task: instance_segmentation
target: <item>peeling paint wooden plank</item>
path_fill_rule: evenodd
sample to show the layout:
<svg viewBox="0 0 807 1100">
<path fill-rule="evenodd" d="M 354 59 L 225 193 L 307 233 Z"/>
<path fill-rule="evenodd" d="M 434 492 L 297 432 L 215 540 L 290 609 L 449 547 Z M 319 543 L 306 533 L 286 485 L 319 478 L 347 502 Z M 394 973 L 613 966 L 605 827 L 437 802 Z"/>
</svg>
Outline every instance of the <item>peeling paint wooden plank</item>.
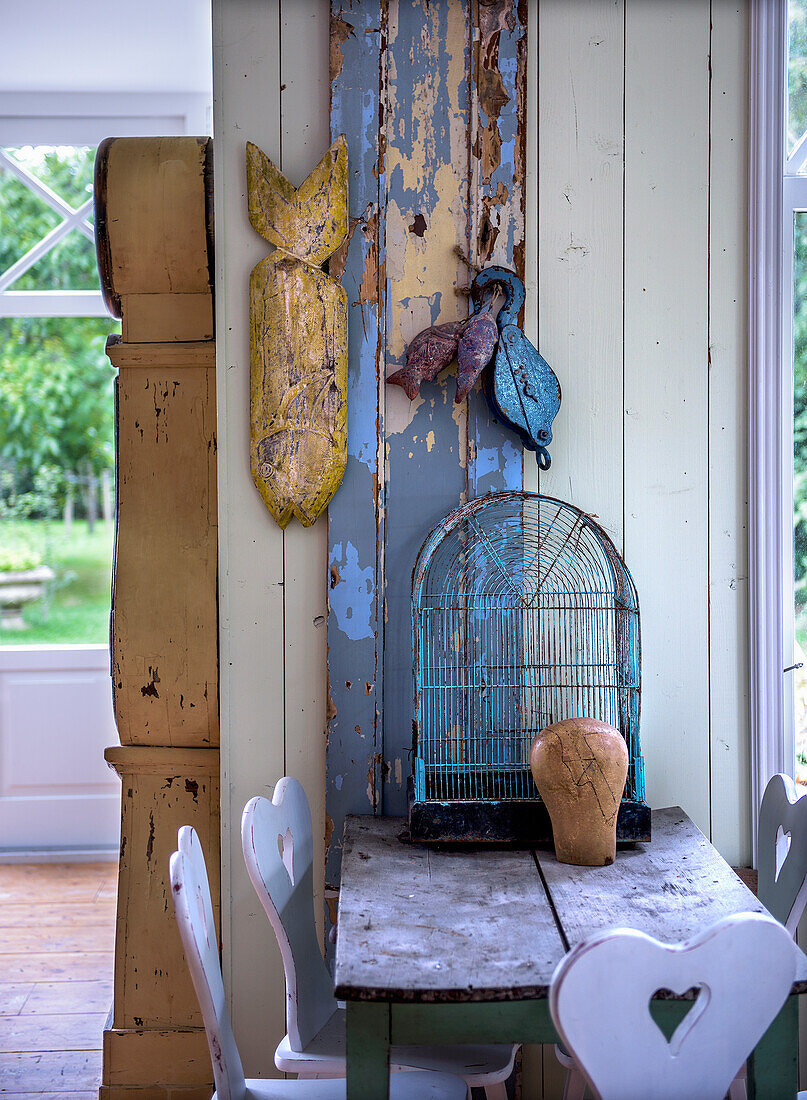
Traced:
<svg viewBox="0 0 807 1100">
<path fill-rule="evenodd" d="M 379 386 L 383 384 L 383 251 L 382 231 L 385 190 L 380 91 L 384 81 L 386 0 L 343 3 L 333 0 L 331 8 L 331 130 L 333 138 L 344 132 L 348 143 L 349 183 L 349 235 L 347 244 L 331 263 L 330 274 L 341 275 L 348 302 L 348 457 L 342 485 L 329 507 L 329 688 L 326 799 L 328 830 L 326 884 L 338 884 L 344 814 L 379 809 L 380 739 L 377 717 L 376 678 L 382 640 L 379 624 L 380 493 L 379 433 L 383 431 L 383 406 L 379 402 Z"/>
<path fill-rule="evenodd" d="M 525 0 L 494 0 L 489 4 L 475 0 L 473 5 L 471 102 L 469 255 L 473 265 L 481 267 L 497 264 L 514 270 L 524 280 L 526 142 L 528 121 L 526 116 L 527 56 L 527 5 Z M 523 488 L 522 465 L 536 461 L 529 453 L 522 456 L 522 445 L 515 435 L 495 422 L 479 391 L 468 401 L 468 430 L 467 495 L 469 500 L 493 491 Z"/>
<path fill-rule="evenodd" d="M 455 291 L 470 282 L 468 268 L 455 254 L 456 246 L 473 259 L 470 237 L 479 221 L 469 203 L 478 179 L 471 171 L 472 119 L 476 93 L 473 75 L 474 29 L 479 19 L 476 1 L 371 0 L 340 4 L 333 0 L 331 50 L 333 79 L 332 135 L 345 131 L 350 145 L 350 244 L 341 260 L 350 307 L 348 468 L 329 510 L 330 581 L 329 660 L 332 714 L 328 752 L 327 808 L 333 835 L 326 879 L 338 882 L 338 846 L 345 812 L 402 814 L 410 765 L 412 698 L 410 587 L 414 560 L 427 532 L 468 496 L 521 485 L 521 447 L 508 431 L 490 421 L 479 389 L 455 406 L 451 381 L 428 384 L 412 403 L 398 387 L 384 387 L 384 378 L 403 364 L 407 341 L 428 325 L 467 316 L 467 299 Z M 524 228 L 523 187 L 524 166 L 518 88 L 525 81 L 526 13 L 504 0 L 505 29 L 490 35 L 486 44 L 508 96 L 505 103 L 499 93 L 495 125 L 500 136 L 500 160 L 483 185 L 499 229 L 495 244 L 497 262 L 522 265 Z M 383 683 L 383 705 L 376 692 Z"/>
<path fill-rule="evenodd" d="M 390 6 L 387 111 L 387 163 L 389 186 L 387 213 L 387 267 L 389 310 L 387 375 L 403 364 L 406 345 L 422 328 L 467 316 L 467 301 L 455 289 L 468 283 L 468 270 L 454 252 L 457 245 L 467 251 L 470 36 L 470 5 L 459 0 L 424 5 L 418 0 L 402 0 Z M 386 387 L 386 526 L 384 584 L 385 633 L 384 658 L 383 755 L 388 770 L 383 803 L 384 814 L 405 813 L 412 730 L 411 574 L 416 556 L 428 532 L 462 501 L 466 491 L 467 401 L 455 406 L 453 379 L 422 385 L 420 396 L 411 403 L 399 387 Z M 427 222 L 421 236 L 415 229 L 418 214 Z M 395 760 L 404 763 L 396 775 Z M 478 391 L 468 401 L 481 400 Z"/>
</svg>

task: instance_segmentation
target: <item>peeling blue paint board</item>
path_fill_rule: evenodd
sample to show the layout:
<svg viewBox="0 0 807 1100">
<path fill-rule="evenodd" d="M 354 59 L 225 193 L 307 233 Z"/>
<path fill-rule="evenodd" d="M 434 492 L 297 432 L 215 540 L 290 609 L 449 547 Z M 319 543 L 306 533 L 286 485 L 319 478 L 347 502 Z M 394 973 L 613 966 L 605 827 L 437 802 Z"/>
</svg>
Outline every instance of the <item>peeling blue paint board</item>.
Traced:
<svg viewBox="0 0 807 1100">
<path fill-rule="evenodd" d="M 472 191 L 476 208 L 472 221 L 474 237 L 469 254 L 477 265 L 495 262 L 511 268 L 523 279 L 525 222 L 524 197 L 525 165 L 526 86 L 527 4 L 513 1 L 498 35 L 497 64 L 503 89 L 508 99 L 500 111 L 497 122 L 500 141 L 500 163 L 487 182 L 479 160 L 472 157 Z M 469 439 L 476 444 L 469 446 L 468 477 L 468 499 L 504 489 L 523 488 L 523 462 L 536 461 L 531 454 L 523 455 L 520 441 L 512 432 L 495 422 L 480 391 L 473 393 L 469 405 Z M 492 198 L 506 192 L 509 198 L 505 205 L 492 205 L 491 210 L 498 223 L 493 255 L 489 258 L 481 254 L 480 236 L 484 238 L 484 197 Z M 481 132 L 490 121 L 479 98 L 477 74 L 474 70 L 472 110 L 477 114 L 476 125 Z M 479 51 L 475 51 L 474 65 L 480 65 Z M 477 20 L 480 9 L 475 6 Z"/>
<path fill-rule="evenodd" d="M 411 767 L 412 675 L 410 599 L 411 569 L 427 532 L 467 497 L 521 485 L 521 452 L 511 434 L 490 421 L 480 392 L 470 395 L 467 423 L 453 408 L 453 380 L 423 387 L 424 404 L 412 410 L 400 408 L 402 393 L 393 387 L 379 394 L 379 372 L 388 376 L 404 359 L 399 327 L 408 319 L 413 335 L 428 324 L 464 314 L 453 293 L 462 269 L 452 262 L 452 245 L 468 241 L 474 213 L 469 207 L 471 87 L 470 18 L 477 5 L 456 0 L 430 4 L 417 0 L 389 0 L 389 24 L 396 31 L 385 60 L 386 3 L 356 1 L 331 9 L 341 22 L 343 66 L 333 85 L 332 133 L 347 133 L 351 160 L 350 209 L 353 220 L 378 211 L 378 261 L 387 260 L 387 300 L 380 317 L 375 306 L 350 304 L 349 458 L 345 481 L 330 506 L 329 552 L 333 568 L 329 628 L 331 698 L 336 714 L 329 726 L 327 809 L 334 827 L 326 879 L 337 883 L 343 818 L 346 812 L 369 812 L 382 768 L 387 776 L 379 809 L 387 813 L 404 813 L 406 779 Z M 352 239 L 343 281 L 351 303 L 358 303 L 360 286 L 367 273 L 368 233 L 358 228 Z M 429 251 L 429 262 L 413 283 L 400 269 L 400 254 L 385 254 L 385 242 L 399 245 L 402 232 L 406 246 Z M 376 147 L 380 116 L 378 93 L 389 71 L 393 79 L 386 95 L 384 128 L 392 153 L 385 165 Z M 437 202 L 452 190 L 453 225 L 442 224 L 442 252 L 431 253 L 438 234 Z M 379 469 L 376 455 L 379 432 L 386 446 L 386 471 Z M 420 242 L 411 236 L 418 212 L 428 220 Z M 412 152 L 428 146 L 428 153 L 412 171 Z M 428 113 L 419 109 L 430 88 L 437 91 Z M 463 148 L 451 156 L 451 134 L 461 136 Z M 503 139 L 510 123 L 499 117 Z M 384 346 L 386 362 L 378 362 L 378 347 Z M 504 109 L 516 111 L 516 96 Z M 383 684 L 383 699 L 376 694 L 376 684 Z M 447 169 L 456 175 L 446 184 Z"/>
<path fill-rule="evenodd" d="M 385 5 L 376 0 L 364 0 L 360 3 L 332 3 L 332 39 L 343 56 L 341 70 L 332 81 L 331 130 L 333 139 L 344 132 L 348 143 L 349 179 L 349 214 L 353 229 L 342 280 L 349 302 L 349 342 L 348 457 L 344 480 L 329 507 L 329 654 L 330 714 L 326 763 L 326 811 L 333 824 L 325 881 L 336 885 L 339 880 L 344 814 L 373 812 L 372 791 L 379 788 L 381 739 L 378 724 L 376 672 L 380 659 L 378 560 L 379 503 L 378 438 L 380 419 L 378 403 L 379 375 L 384 323 L 376 301 L 359 302 L 366 268 L 375 266 L 375 249 L 383 238 L 384 176 L 378 173 L 380 124 L 379 75 L 383 60 L 382 23 Z"/>
<path fill-rule="evenodd" d="M 396 20 L 390 19 L 389 60 L 390 83 L 387 107 L 388 233 L 388 307 L 387 374 L 403 363 L 402 328 L 407 340 L 425 326 L 467 315 L 467 302 L 454 293 L 455 286 L 467 283 L 467 271 L 452 253 L 456 244 L 467 247 L 470 36 L 470 4 L 424 4 L 419 0 L 398 0 Z M 407 813 L 406 782 L 411 769 L 413 690 L 411 627 L 411 575 L 416 556 L 428 532 L 460 503 L 467 489 L 464 411 L 454 406 L 454 376 L 421 387 L 422 402 L 409 404 L 393 387 L 387 387 L 385 581 L 385 632 L 383 682 L 383 757 L 390 770 L 384 786 L 383 813 L 393 815 Z M 422 238 L 409 231 L 402 245 L 393 238 L 396 211 L 404 228 L 414 225 L 417 213 L 427 221 Z"/>
<path fill-rule="evenodd" d="M 426 534 L 465 499 L 522 485 L 522 447 L 506 429 L 491 420 L 482 394 L 477 388 L 468 399 L 468 434 L 460 428 L 453 405 L 453 379 L 422 388 L 425 399 L 404 432 L 391 434 L 392 418 L 387 416 L 387 480 L 386 489 L 384 703 L 382 711 L 384 760 L 389 769 L 384 788 L 384 814 L 406 813 L 406 778 L 411 769 L 412 714 L 411 569 Z M 456 125 L 457 111 L 450 108 L 450 58 L 457 59 L 456 24 L 449 28 L 445 16 L 448 4 L 439 5 L 441 46 L 429 55 L 429 37 L 424 32 L 424 6 L 417 1 L 402 0 L 398 6 L 398 34 L 389 41 L 389 66 L 398 83 L 389 107 L 388 130 L 389 209 L 400 208 L 405 226 L 412 223 L 417 212 L 432 212 L 446 192 L 437 185 L 438 173 L 444 182 L 447 163 L 457 167 L 456 151 L 449 148 L 452 119 Z M 452 318 L 457 304 L 444 302 L 453 293 L 450 252 L 442 241 L 431 253 L 428 226 L 423 240 L 427 253 L 422 290 L 430 311 L 423 325 Z M 438 91 L 430 114 L 432 147 L 409 121 L 418 117 L 419 75 L 428 71 Z M 474 218 L 468 201 L 481 201 L 476 189 L 468 185 L 473 173 L 468 144 L 452 202 L 463 209 L 466 237 Z M 403 186 L 402 174 L 394 168 L 396 142 L 402 143 L 401 156 L 410 156 L 413 142 L 428 154 L 419 168 L 417 192 Z M 458 98 L 463 128 L 470 131 L 475 100 L 469 93 L 472 55 L 466 44 L 463 54 L 464 77 Z M 391 278 L 387 291 L 390 323 L 387 374 L 402 364 L 391 352 L 397 287 Z M 477 5 L 464 4 L 463 45 L 471 41 L 469 22 Z M 513 95 L 501 114 L 516 112 L 515 71 L 512 67 Z M 500 116 L 499 123 L 505 134 L 515 133 L 515 123 Z M 524 214 L 517 211 L 512 228 L 512 241 L 518 238 L 518 217 Z M 517 22 L 511 47 L 515 50 L 519 26 Z M 399 398 L 388 391 L 387 404 Z M 501 171 L 514 173 L 514 167 L 503 165 Z M 512 247 L 506 261 L 513 265 Z M 487 185 L 495 192 L 498 181 Z"/>
</svg>

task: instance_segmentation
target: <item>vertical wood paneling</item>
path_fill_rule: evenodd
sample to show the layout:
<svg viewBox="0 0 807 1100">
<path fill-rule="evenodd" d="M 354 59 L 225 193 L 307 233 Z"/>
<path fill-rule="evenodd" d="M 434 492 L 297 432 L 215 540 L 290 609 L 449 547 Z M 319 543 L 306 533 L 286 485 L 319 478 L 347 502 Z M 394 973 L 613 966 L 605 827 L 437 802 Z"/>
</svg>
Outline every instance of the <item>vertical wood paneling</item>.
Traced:
<svg viewBox="0 0 807 1100">
<path fill-rule="evenodd" d="M 526 297 L 524 323 L 524 331 L 530 341 L 537 346 L 538 340 L 538 279 L 539 267 L 538 228 L 538 171 L 539 137 L 541 126 L 539 116 L 539 36 L 540 0 L 528 0 L 528 39 L 526 88 L 527 102 L 527 113 L 525 187 L 525 207 L 524 277 Z M 525 455 L 525 473 L 524 488 L 529 491 L 537 491 L 537 464 L 529 461 L 530 455 Z M 533 480 L 527 481 L 527 470 Z"/>
<path fill-rule="evenodd" d="M 526 296 L 524 315 L 524 332 L 534 346 L 538 347 L 538 282 L 539 260 L 538 237 L 538 159 L 540 124 L 538 107 L 539 97 L 539 36 L 540 0 L 528 0 L 528 52 L 526 89 L 527 99 L 527 116 L 525 186 L 525 236 L 524 277 Z M 522 1096 L 543 1097 L 543 1066 L 548 1056 L 541 1045 L 525 1045 L 522 1049 Z M 531 452 L 525 451 L 522 457 L 523 486 L 526 491 L 538 491 L 538 467 Z"/>
<path fill-rule="evenodd" d="M 222 928 L 225 981 L 231 996 L 233 1023 L 246 1074 L 273 1073 L 270 1041 L 284 1032 L 283 971 L 273 934 L 246 875 L 240 845 L 240 813 L 247 799 L 257 793 L 269 795 L 284 770 L 284 659 L 283 534 L 271 518 L 253 484 L 249 468 L 249 339 L 247 290 L 250 269 L 266 254 L 267 244 L 251 229 L 246 212 L 245 141 L 253 140 L 278 164 L 281 156 L 279 6 L 277 0 L 245 0 L 236 5 L 219 0 L 214 5 L 214 78 L 218 397 L 219 418 L 221 751 L 222 763 L 222 897 L 230 901 L 223 908 Z"/>
<path fill-rule="evenodd" d="M 748 13 L 746 4 L 725 0 L 712 0 L 711 69 L 710 271 L 709 474 L 711 820 L 711 840 L 735 867 L 751 864 L 750 757 L 747 684 L 748 678 L 747 616 L 748 601 L 746 472 L 748 443 L 746 366 L 747 360 L 747 170 L 747 101 Z"/>
<path fill-rule="evenodd" d="M 708 291 L 709 3 L 660 4 L 653 0 L 628 0 L 626 11 L 625 132 L 625 419 L 624 550 L 638 587 L 642 617 L 643 680 L 641 738 L 646 764 L 648 800 L 651 805 L 681 804 L 704 832 L 709 830 L 708 537 Z"/>
<path fill-rule="evenodd" d="M 520 277 L 525 277 L 525 202 L 526 146 L 530 118 L 527 88 L 528 40 L 528 8 L 525 3 L 485 4 L 472 0 L 471 9 L 470 147 L 468 208 L 469 224 L 468 255 L 475 268 L 497 264 L 515 270 Z M 467 401 L 467 499 L 473 499 L 491 492 L 522 488 L 524 459 L 517 437 L 494 419 L 478 385 Z"/>
<path fill-rule="evenodd" d="M 381 113 L 379 96 L 385 72 L 386 0 L 367 1 L 352 8 L 332 4 L 331 35 L 331 136 L 347 135 L 349 165 L 349 215 L 352 232 L 344 260 L 342 283 L 348 298 L 349 351 L 348 450 L 346 471 L 340 488 L 329 505 L 329 573 L 328 662 L 329 686 L 326 799 L 330 845 L 327 851 L 326 882 L 336 887 L 339 881 L 343 819 L 347 812 L 371 812 L 380 805 L 381 757 L 379 669 L 378 654 L 383 642 L 383 611 L 380 601 L 380 549 L 383 545 L 383 460 L 378 441 L 383 438 L 384 408 L 378 397 L 384 378 L 383 238 L 380 232 L 385 175 L 383 150 L 379 143 Z"/>
<path fill-rule="evenodd" d="M 323 916 L 322 883 L 325 825 L 325 739 L 327 684 L 325 672 L 327 654 L 327 516 L 322 516 L 310 530 L 294 521 L 284 530 L 285 772 L 302 782 L 311 805 L 315 860 L 315 913 L 321 925 Z M 304 180 L 329 145 L 329 25 L 327 7 L 321 0 L 282 0 L 280 37 L 281 169 L 296 187 Z"/>
<path fill-rule="evenodd" d="M 338 856 L 344 812 L 405 813 L 412 733 L 411 570 L 426 534 L 467 496 L 521 484 L 521 453 L 511 434 L 489 420 L 480 391 L 455 406 L 453 378 L 428 385 L 414 402 L 383 380 L 404 362 L 406 344 L 424 327 L 467 315 L 467 301 L 455 291 L 468 283 L 467 267 L 454 253 L 458 245 L 473 258 L 481 240 L 499 262 L 522 264 L 524 152 L 517 135 L 519 114 L 523 115 L 524 27 L 525 14 L 512 3 L 481 7 L 467 0 L 428 4 L 420 0 L 369 2 L 346 8 L 333 4 L 332 58 L 335 62 L 331 116 L 333 135 L 344 130 L 351 146 L 351 216 L 357 227 L 347 254 L 343 281 L 351 303 L 349 459 L 346 477 L 329 510 L 330 580 L 329 655 L 331 709 L 327 777 L 327 806 L 333 837 L 327 872 L 328 883 L 338 883 Z M 479 158 L 479 209 L 469 209 L 471 162 Z M 476 81 L 474 65 L 485 63 L 487 76 Z"/>
<path fill-rule="evenodd" d="M 745 73 L 747 5 L 720 0 L 667 4 L 644 0 L 616 0 L 530 0 L 532 58 L 527 98 L 532 119 L 527 219 L 527 329 L 561 378 L 565 400 L 555 426 L 553 469 L 541 486 L 595 512 L 620 541 L 639 588 L 644 636 L 642 735 L 651 804 L 682 803 L 730 860 L 748 858 L 748 754 L 745 712 L 745 287 Z M 255 139 L 298 183 L 327 143 L 319 78 L 325 6 L 313 1 L 216 7 L 216 152 L 220 422 L 224 896 L 232 892 L 223 938 L 239 1039 L 249 1060 L 271 1071 L 271 1045 L 283 1030 L 282 977 L 270 935 L 242 872 L 237 823 L 244 800 L 289 769 L 306 783 L 316 823 L 324 748 L 321 735 L 324 671 L 320 531 L 287 530 L 285 547 L 248 478 L 246 281 L 265 247 L 248 226 L 243 206 L 243 142 Z M 386 77 L 378 65 L 382 15 L 345 6 L 344 68 L 337 90 L 345 120 L 357 111 L 364 123 L 351 151 L 351 218 L 354 230 L 343 279 L 351 306 L 350 469 L 329 511 L 350 535 L 330 547 L 330 621 L 347 628 L 355 644 L 340 665 L 331 650 L 332 700 L 338 711 L 329 735 L 345 767 L 328 774 L 329 811 L 371 805 L 386 762 L 391 767 L 386 812 L 400 809 L 393 754 L 382 752 L 374 656 L 389 622 L 376 585 L 387 541 L 408 602 L 407 528 L 384 531 L 384 484 L 405 475 L 409 451 L 446 458 L 436 428 L 410 425 L 410 416 L 431 416 L 444 387 L 424 387 L 423 406 L 378 382 L 402 350 L 418 309 L 396 285 L 397 319 L 383 364 L 384 302 L 378 289 L 411 275 L 413 294 L 442 320 L 464 309 L 447 297 L 456 268 L 429 287 L 401 261 L 437 245 L 408 231 L 419 205 L 426 181 L 402 180 L 396 255 L 386 261 L 374 218 L 387 188 L 373 93 Z M 543 1077 L 544 1097 L 557 1096 L 561 1076 L 549 1047 L 525 1058 L 525 1086 Z M 449 462 L 468 437 L 461 411 L 449 426 Z M 426 530 L 419 496 L 399 483 L 413 523 Z M 444 114 L 449 134 L 464 110 L 458 99 Z M 396 450 L 392 464 L 376 444 L 379 429 Z M 379 529 L 382 538 L 365 561 L 360 546 Z M 431 4 L 431 19 L 446 18 L 457 7 Z M 406 67 L 413 41 L 400 40 L 396 55 Z M 536 485 L 533 455 L 527 455 L 525 483 Z M 433 233 L 448 247 L 449 211 L 445 223 Z M 401 685 L 409 674 L 408 653 L 397 672 Z M 445 412 L 450 416 L 454 380 L 446 388 Z M 374 67 L 361 62 L 362 49 L 375 55 Z M 709 84 L 710 14 L 713 79 Z M 458 203 L 462 173 L 453 172 Z"/>
<path fill-rule="evenodd" d="M 562 407 L 553 427 L 552 467 L 540 477 L 541 491 L 571 502 L 597 516 L 620 550 L 622 546 L 623 476 L 622 382 L 623 370 L 622 238 L 624 66 L 622 0 L 555 0 L 541 4 L 539 43 L 539 99 L 538 220 L 539 248 L 538 319 L 539 349 L 561 379 Z"/>
<path fill-rule="evenodd" d="M 390 5 L 386 131 L 388 194 L 386 210 L 388 321 L 386 374 L 404 364 L 406 344 L 423 328 L 466 316 L 468 303 L 454 291 L 467 283 L 467 270 L 453 250 L 467 248 L 470 102 L 468 85 L 470 5 L 461 0 L 425 5 L 419 0 L 398 0 Z M 405 813 L 412 730 L 411 575 L 416 556 L 428 532 L 462 501 L 466 488 L 467 404 L 454 405 L 454 377 L 423 386 L 419 397 L 411 403 L 399 387 L 386 387 L 386 510 L 385 515 L 383 700 L 384 760 L 389 769 L 383 804 L 385 814 Z M 419 213 L 427 224 L 421 237 L 411 229 Z M 474 392 L 468 404 L 481 398 Z"/>
<path fill-rule="evenodd" d="M 528 179 L 528 197 L 536 205 L 537 283 L 535 289 L 536 345 L 558 375 L 562 389 L 562 407 L 553 424 L 552 467 L 539 475 L 533 454 L 525 452 L 525 486 L 565 499 L 597 515 L 618 549 L 622 549 L 623 499 L 623 314 L 624 14 L 622 0 L 541 0 L 529 14 L 537 23 L 537 65 L 529 72 L 537 93 L 537 174 Z M 524 1059 L 525 1092 L 550 1098 L 561 1097 L 565 1075 L 550 1046 L 545 1046 L 538 1076 L 534 1056 Z"/>
</svg>

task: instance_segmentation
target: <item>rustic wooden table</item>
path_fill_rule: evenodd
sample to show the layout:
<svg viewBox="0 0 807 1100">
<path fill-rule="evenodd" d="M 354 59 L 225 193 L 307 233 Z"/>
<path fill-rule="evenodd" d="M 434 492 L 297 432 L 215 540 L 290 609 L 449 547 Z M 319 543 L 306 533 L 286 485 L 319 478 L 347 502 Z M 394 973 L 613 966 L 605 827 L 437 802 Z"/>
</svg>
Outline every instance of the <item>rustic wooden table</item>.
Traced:
<svg viewBox="0 0 807 1100">
<path fill-rule="evenodd" d="M 550 1043 L 558 1041 L 548 1008 L 548 988 L 557 962 L 574 944 L 598 930 L 615 926 L 638 928 L 667 943 L 689 938 L 728 913 L 763 910 L 762 906 L 680 808 L 654 810 L 652 820 L 653 842 L 618 851 L 616 862 L 608 868 L 580 868 L 559 864 L 549 851 L 510 850 L 440 851 L 401 841 L 404 819 L 349 816 L 345 828 L 335 973 L 336 996 L 347 1001 L 347 1079 L 349 1100 L 387 1098 L 389 1044 L 434 1044 L 463 1042 Z M 798 995 L 807 991 L 807 957 L 799 950 L 797 976 L 789 999 L 749 1061 L 748 1097 L 791 1098 L 797 1094 Z M 681 1019 L 687 1007 L 679 998 L 653 1002 L 658 1022 Z"/>
</svg>

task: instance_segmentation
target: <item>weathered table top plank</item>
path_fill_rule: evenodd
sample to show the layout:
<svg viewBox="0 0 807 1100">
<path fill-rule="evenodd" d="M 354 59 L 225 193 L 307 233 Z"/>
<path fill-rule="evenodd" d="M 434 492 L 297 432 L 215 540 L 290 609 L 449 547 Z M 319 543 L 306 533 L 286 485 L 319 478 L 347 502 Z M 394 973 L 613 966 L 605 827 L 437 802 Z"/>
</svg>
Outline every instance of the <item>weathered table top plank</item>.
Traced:
<svg viewBox="0 0 807 1100">
<path fill-rule="evenodd" d="M 607 868 L 585 868 L 559 864 L 551 853 L 508 850 L 438 851 L 399 841 L 404 819 L 351 817 L 346 820 L 336 959 L 336 995 L 347 999 L 434 1002 L 517 1000 L 546 996 L 554 968 L 568 947 L 598 930 L 613 927 L 636 927 L 665 942 L 677 942 L 696 934 L 723 916 L 740 911 L 764 912 L 762 906 L 680 808 L 653 811 L 653 842 L 618 851 L 615 863 Z M 800 950 L 794 992 L 807 992 L 807 957 Z"/>
<path fill-rule="evenodd" d="M 345 826 L 336 954 L 336 995 L 347 999 L 446 1002 L 520 999 L 546 995 L 548 981 L 565 950 L 530 851 L 490 850 L 462 852 L 437 851 L 397 840 L 405 820 L 392 818 L 348 817 Z"/>
<path fill-rule="evenodd" d="M 725 916 L 739 912 L 765 912 L 763 906 L 679 806 L 652 811 L 652 842 L 618 851 L 614 865 L 598 868 L 574 867 L 558 863 L 552 852 L 540 851 L 535 854 L 569 948 L 597 931 L 618 926 L 639 929 L 667 943 L 679 942 L 693 936 Z M 795 992 L 807 991 L 807 957 L 800 951 Z"/>
</svg>

